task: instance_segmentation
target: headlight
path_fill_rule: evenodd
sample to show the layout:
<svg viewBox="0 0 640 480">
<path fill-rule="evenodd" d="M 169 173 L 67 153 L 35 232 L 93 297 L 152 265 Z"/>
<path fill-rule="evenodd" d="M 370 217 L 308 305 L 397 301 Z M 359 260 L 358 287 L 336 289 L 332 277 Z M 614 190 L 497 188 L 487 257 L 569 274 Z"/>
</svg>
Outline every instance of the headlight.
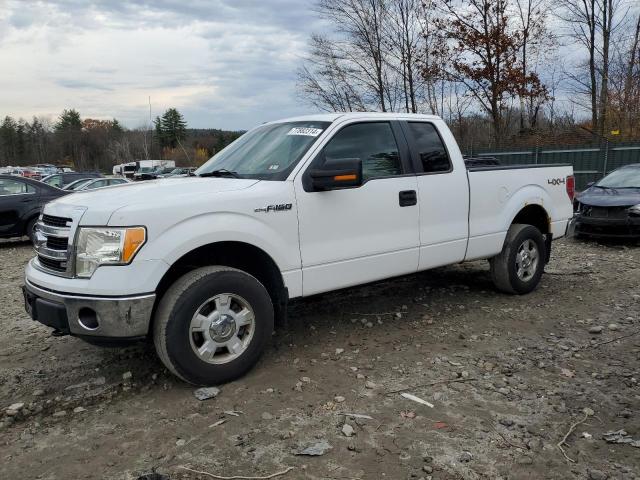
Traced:
<svg viewBox="0 0 640 480">
<path fill-rule="evenodd" d="M 78 234 L 76 257 L 76 276 L 84 278 L 90 278 L 100 265 L 124 265 L 131 262 L 146 240 L 146 231 L 144 227 L 117 228 L 96 228 L 81 227 Z"/>
<path fill-rule="evenodd" d="M 629 214 L 636 216 L 640 216 L 640 204 L 638 204 L 636 205 L 631 207 L 627 210 Z"/>
</svg>

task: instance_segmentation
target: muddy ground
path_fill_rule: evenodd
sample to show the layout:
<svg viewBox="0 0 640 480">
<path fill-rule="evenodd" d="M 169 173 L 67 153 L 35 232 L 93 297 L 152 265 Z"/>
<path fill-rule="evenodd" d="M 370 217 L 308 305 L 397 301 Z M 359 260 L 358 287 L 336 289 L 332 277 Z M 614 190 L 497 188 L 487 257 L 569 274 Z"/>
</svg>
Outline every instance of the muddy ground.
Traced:
<svg viewBox="0 0 640 480">
<path fill-rule="evenodd" d="M 294 467 L 278 479 L 477 479 L 481 478 L 528 479 L 640 479 L 640 449 L 629 443 L 607 443 L 602 434 L 623 429 L 631 440 L 640 440 L 640 247 L 564 241 L 555 242 L 553 258 L 538 290 L 526 297 L 497 294 L 491 284 L 486 261 L 454 266 L 306 299 L 291 306 L 289 326 L 279 329 L 261 362 L 244 378 L 222 386 L 219 397 L 202 402 L 195 399 L 193 388 L 172 378 L 156 358 L 152 347 L 139 345 L 123 349 L 100 349 L 72 337 L 52 338 L 48 329 L 30 320 L 24 312 L 20 290 L 24 267 L 33 252 L 25 242 L 4 242 L 0 247 L 0 479 L 137 479 L 155 471 L 157 479 L 212 479 L 181 467 L 222 475 L 267 476 Z M 296 456 L 301 448 L 320 443 L 332 448 L 320 456 Z M 403 390 L 434 404 L 431 408 L 400 396 Z M 573 425 L 579 422 L 563 445 L 566 458 L 557 446 Z M 343 413 L 355 413 L 372 418 L 354 418 Z"/>
</svg>

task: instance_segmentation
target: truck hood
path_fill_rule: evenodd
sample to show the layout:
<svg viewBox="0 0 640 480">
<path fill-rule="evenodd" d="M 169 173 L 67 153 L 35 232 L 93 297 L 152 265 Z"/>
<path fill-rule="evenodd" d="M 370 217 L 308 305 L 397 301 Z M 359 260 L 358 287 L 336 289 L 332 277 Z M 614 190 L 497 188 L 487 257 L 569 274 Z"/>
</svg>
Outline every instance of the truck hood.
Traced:
<svg viewBox="0 0 640 480">
<path fill-rule="evenodd" d="M 162 204 L 170 202 L 180 202 L 182 197 L 202 197 L 225 192 L 246 189 L 256 184 L 260 180 L 210 177 L 205 178 L 195 177 L 183 177 L 137 182 L 76 193 L 62 197 L 47 205 L 46 211 L 55 215 L 56 208 L 67 212 L 70 208 L 77 208 L 87 209 L 80 223 L 86 225 L 106 225 L 112 214 L 119 209 L 126 206 L 145 204 L 161 208 Z"/>
<path fill-rule="evenodd" d="M 580 203 L 591 206 L 604 207 L 618 207 L 631 206 L 640 204 L 640 189 L 634 188 L 605 189 L 592 186 L 578 195 L 576 198 Z"/>
</svg>

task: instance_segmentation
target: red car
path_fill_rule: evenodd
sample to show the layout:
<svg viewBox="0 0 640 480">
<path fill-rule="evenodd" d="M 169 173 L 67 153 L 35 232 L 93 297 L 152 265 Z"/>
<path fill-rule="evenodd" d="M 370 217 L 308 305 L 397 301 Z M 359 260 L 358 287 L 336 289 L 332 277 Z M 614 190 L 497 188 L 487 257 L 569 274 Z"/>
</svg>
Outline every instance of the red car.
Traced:
<svg viewBox="0 0 640 480">
<path fill-rule="evenodd" d="M 28 168 L 24 168 L 22 176 L 26 178 L 32 179 L 35 180 L 41 180 L 42 176 L 40 172 L 36 170 Z"/>
</svg>

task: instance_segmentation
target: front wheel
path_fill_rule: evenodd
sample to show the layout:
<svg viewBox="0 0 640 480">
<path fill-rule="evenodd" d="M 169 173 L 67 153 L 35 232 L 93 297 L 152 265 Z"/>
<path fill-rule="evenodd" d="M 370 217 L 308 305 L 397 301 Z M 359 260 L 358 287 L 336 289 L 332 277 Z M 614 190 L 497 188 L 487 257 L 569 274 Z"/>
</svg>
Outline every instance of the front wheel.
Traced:
<svg viewBox="0 0 640 480">
<path fill-rule="evenodd" d="M 28 237 L 31 243 L 35 245 L 35 228 L 38 217 L 34 217 L 28 221 L 26 226 L 25 229 L 25 233 Z"/>
<path fill-rule="evenodd" d="M 534 226 L 522 224 L 514 224 L 509 228 L 501 253 L 490 259 L 491 276 L 497 289 L 505 293 L 518 294 L 525 294 L 534 290 L 537 286 L 544 270 L 546 255 L 546 247 L 542 233 Z"/>
<path fill-rule="evenodd" d="M 164 295 L 159 304 L 154 320 L 153 335 L 156 350 L 161 360 L 170 371 L 187 382 L 199 385 L 212 385 L 227 382 L 243 375 L 256 363 L 270 338 L 274 327 L 274 311 L 270 296 L 264 286 L 254 277 L 243 271 L 223 266 L 211 266 L 197 269 L 186 274 L 174 283 Z"/>
</svg>

